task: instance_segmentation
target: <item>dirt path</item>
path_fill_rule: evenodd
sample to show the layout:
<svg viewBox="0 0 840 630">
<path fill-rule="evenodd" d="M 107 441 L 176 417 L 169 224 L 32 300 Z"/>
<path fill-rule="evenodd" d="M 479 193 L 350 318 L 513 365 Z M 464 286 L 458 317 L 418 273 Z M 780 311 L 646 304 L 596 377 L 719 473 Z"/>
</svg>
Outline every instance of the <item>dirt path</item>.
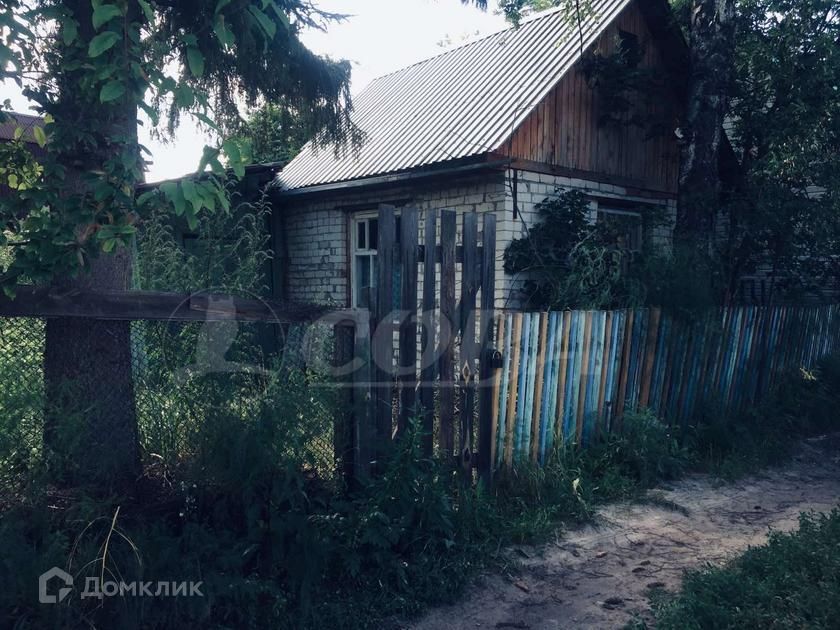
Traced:
<svg viewBox="0 0 840 630">
<path fill-rule="evenodd" d="M 543 629 L 552 628 L 621 628 L 637 614 L 647 617 L 649 611 L 646 594 L 649 588 L 677 588 L 685 569 L 708 563 L 720 563 L 749 546 L 765 543 L 768 528 L 787 530 L 796 527 L 800 511 L 828 511 L 840 503 L 840 438 L 808 440 L 790 465 L 723 486 L 705 476 L 690 477 L 657 494 L 685 509 L 686 513 L 646 504 L 614 504 L 601 509 L 596 524 L 562 535 L 555 543 L 512 551 L 522 558 L 521 572 L 514 576 L 486 575 L 472 588 L 461 603 L 433 610 L 412 627 L 416 630 L 495 628 Z"/>
</svg>

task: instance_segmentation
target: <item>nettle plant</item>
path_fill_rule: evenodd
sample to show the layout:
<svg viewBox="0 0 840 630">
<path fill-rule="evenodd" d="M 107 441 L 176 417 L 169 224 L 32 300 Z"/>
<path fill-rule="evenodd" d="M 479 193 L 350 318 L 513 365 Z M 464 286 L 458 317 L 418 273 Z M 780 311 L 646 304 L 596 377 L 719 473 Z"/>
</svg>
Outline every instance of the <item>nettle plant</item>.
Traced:
<svg viewBox="0 0 840 630">
<path fill-rule="evenodd" d="M 164 202 L 195 227 L 199 213 L 230 206 L 224 180 L 228 172 L 240 178 L 251 156 L 247 141 L 233 138 L 205 147 L 197 171 L 210 171 L 212 175 L 164 183 L 159 188 L 136 197 L 135 185 L 143 181 L 147 149 L 138 142 L 137 124 L 152 124 L 159 136 L 170 136 L 184 115 L 221 137 L 239 118 L 238 109 L 277 99 L 301 111 L 321 143 L 350 147 L 362 139 L 349 120 L 349 64 L 321 58 L 305 48 L 297 37 L 304 26 L 320 28 L 342 16 L 325 13 L 303 0 L 216 0 L 185 2 L 170 0 L 72 0 L 68 2 L 0 0 L 0 79 L 15 80 L 42 113 L 45 125 L 35 136 L 46 152 L 34 177 L 28 160 L 3 160 L 2 179 L 18 192 L 0 200 L 0 245 L 12 247 L 13 254 L 0 279 L 8 293 L 21 279 L 43 284 L 57 275 L 73 275 L 101 252 L 111 252 L 131 239 L 144 213 Z"/>
</svg>

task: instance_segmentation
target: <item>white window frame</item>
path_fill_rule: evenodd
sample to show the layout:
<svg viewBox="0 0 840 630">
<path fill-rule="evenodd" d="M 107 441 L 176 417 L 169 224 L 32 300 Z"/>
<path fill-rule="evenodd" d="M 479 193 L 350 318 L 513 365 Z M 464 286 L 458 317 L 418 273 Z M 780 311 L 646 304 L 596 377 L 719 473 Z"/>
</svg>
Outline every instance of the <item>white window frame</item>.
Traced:
<svg viewBox="0 0 840 630">
<path fill-rule="evenodd" d="M 350 254 L 351 280 L 350 295 L 352 308 L 362 308 L 358 299 L 359 279 L 357 269 L 357 257 L 370 257 L 371 286 L 375 286 L 375 261 L 379 250 L 369 248 L 370 240 L 370 228 L 372 219 L 378 219 L 378 213 L 370 211 L 352 213 L 350 220 L 351 233 L 350 238 Z M 365 248 L 360 248 L 358 244 L 359 234 L 358 227 L 361 223 L 365 225 Z M 367 306 L 372 309 L 373 304 Z"/>
<path fill-rule="evenodd" d="M 371 278 L 372 286 L 376 286 L 375 267 L 374 263 L 378 254 L 378 249 L 370 249 L 367 245 L 370 241 L 370 219 L 378 219 L 378 210 L 357 210 L 350 213 L 349 229 L 351 230 L 349 243 L 350 259 L 350 300 L 351 308 L 360 308 L 356 299 L 356 289 L 358 285 L 356 266 L 356 255 L 366 255 L 372 257 L 371 272 L 375 276 Z M 364 222 L 368 224 L 368 231 L 366 235 L 366 247 L 362 249 L 357 248 L 358 234 L 358 224 Z M 399 243 L 401 214 L 399 207 L 395 212 L 395 240 Z M 395 264 L 397 272 L 399 271 L 399 260 Z M 370 308 L 375 307 L 371 303 Z"/>
</svg>

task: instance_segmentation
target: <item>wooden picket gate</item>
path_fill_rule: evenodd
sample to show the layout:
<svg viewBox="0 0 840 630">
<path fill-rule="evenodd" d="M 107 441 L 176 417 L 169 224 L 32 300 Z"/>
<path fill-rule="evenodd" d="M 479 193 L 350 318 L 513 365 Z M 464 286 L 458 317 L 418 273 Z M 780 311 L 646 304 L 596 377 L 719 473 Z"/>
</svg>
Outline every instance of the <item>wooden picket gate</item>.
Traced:
<svg viewBox="0 0 840 630">
<path fill-rule="evenodd" d="M 424 454 L 444 457 L 455 456 L 466 477 L 477 467 L 481 478 L 489 480 L 491 472 L 491 376 L 494 312 L 496 216 L 490 212 L 480 213 L 482 229 L 479 240 L 479 212 L 461 214 L 458 232 L 459 217 L 452 210 L 428 210 L 422 213 L 413 207 L 401 208 L 398 221 L 394 206 L 379 207 L 376 288 L 372 311 L 356 313 L 352 343 L 346 339 L 344 360 L 351 354 L 357 365 L 352 372 L 352 398 L 347 408 L 352 410 L 343 456 L 346 472 L 360 479 L 371 473 L 392 441 L 403 436 L 412 417 L 422 420 Z M 474 419 L 479 419 L 476 445 Z"/>
</svg>

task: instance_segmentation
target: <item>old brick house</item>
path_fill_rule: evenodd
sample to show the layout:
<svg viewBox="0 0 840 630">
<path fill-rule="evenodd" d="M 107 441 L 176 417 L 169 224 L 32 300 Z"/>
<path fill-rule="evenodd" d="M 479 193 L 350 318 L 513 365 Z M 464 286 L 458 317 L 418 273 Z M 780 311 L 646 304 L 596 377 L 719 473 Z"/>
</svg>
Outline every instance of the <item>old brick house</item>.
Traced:
<svg viewBox="0 0 840 630">
<path fill-rule="evenodd" d="M 537 221 L 534 205 L 558 188 L 583 190 L 590 200 L 593 220 L 612 221 L 627 232 L 627 243 L 637 243 L 646 236 L 668 241 L 671 229 L 659 226 L 657 234 L 642 234 L 645 213 L 675 216 L 679 155 L 676 132 L 683 95 L 686 46 L 663 0 L 594 0 L 581 23 L 562 9 L 542 13 L 514 28 L 504 30 L 374 80 L 354 101 L 353 121 L 367 136 L 361 149 L 341 156 L 309 144 L 276 176 L 274 231 L 282 298 L 363 307 L 371 297 L 376 259 L 376 209 L 382 204 L 496 213 L 498 227 L 496 288 L 497 306 L 516 304 L 516 280 L 502 273 L 504 248 Z M 628 46 L 640 56 L 638 67 L 652 70 L 668 88 L 660 104 L 638 96 L 632 106 L 659 120 L 660 133 L 652 134 L 640 125 L 605 123 L 604 97 L 583 70 L 593 55 L 607 56 Z"/>
</svg>

